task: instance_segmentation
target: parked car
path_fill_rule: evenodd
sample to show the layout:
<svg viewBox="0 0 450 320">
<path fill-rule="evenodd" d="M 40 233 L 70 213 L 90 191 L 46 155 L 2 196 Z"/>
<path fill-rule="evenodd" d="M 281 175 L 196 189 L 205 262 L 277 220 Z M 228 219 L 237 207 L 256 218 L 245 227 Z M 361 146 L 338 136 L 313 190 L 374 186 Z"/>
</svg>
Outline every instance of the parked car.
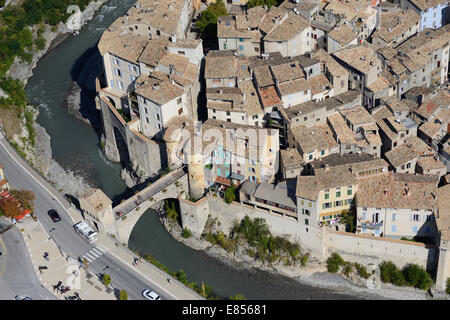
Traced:
<svg viewBox="0 0 450 320">
<path fill-rule="evenodd" d="M 145 289 L 142 293 L 143 297 L 149 300 L 161 300 L 161 297 L 155 292 L 148 289 Z"/>
<path fill-rule="evenodd" d="M 53 209 L 48 211 L 48 214 L 53 221 L 53 222 L 57 222 L 61 220 L 60 216 L 59 215 L 56 210 Z"/>
<path fill-rule="evenodd" d="M 32 300 L 32 298 L 27 296 L 24 296 L 26 297 L 20 295 L 16 295 L 15 298 L 17 300 Z"/>
</svg>

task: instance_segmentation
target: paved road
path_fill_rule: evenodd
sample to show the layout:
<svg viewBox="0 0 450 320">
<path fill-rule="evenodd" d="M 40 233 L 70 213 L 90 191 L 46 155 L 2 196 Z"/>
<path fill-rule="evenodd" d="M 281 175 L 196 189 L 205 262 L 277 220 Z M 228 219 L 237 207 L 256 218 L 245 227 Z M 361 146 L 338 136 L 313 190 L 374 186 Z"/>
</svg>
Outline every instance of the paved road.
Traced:
<svg viewBox="0 0 450 320">
<path fill-rule="evenodd" d="M 9 147 L 0 132 L 0 162 L 3 166 L 9 183 L 12 188 L 19 189 L 24 189 L 33 191 L 36 197 L 34 214 L 36 215 L 46 231 L 54 238 L 58 246 L 65 252 L 75 259 L 87 253 L 91 252 L 95 247 L 82 239 L 73 229 L 73 222 L 65 208 L 36 180 L 22 167 L 13 159 L 9 155 L 7 151 L 11 152 Z M 105 272 L 111 276 L 112 284 L 115 288 L 127 290 L 129 299 L 143 299 L 141 292 L 145 289 L 152 289 L 157 287 L 155 284 L 135 274 L 133 270 L 107 253 L 98 256 L 89 265 L 89 270 L 93 273 L 97 274 L 102 272 L 107 265 L 108 267 Z M 47 214 L 49 209 L 56 209 L 60 215 L 62 220 L 54 224 Z M 170 293 L 153 289 L 160 294 L 162 299 L 175 299 Z M 67 279 L 60 279 L 64 282 Z"/>
<path fill-rule="evenodd" d="M 46 289 L 42 287 L 35 273 L 24 242 L 19 230 L 14 227 L 1 234 L 6 228 L 8 224 L 0 220 L 0 251 L 2 254 L 0 257 L 0 300 L 11 300 L 18 294 L 22 296 L 28 296 L 33 299 L 42 300 L 56 300 L 57 298 Z"/>
</svg>

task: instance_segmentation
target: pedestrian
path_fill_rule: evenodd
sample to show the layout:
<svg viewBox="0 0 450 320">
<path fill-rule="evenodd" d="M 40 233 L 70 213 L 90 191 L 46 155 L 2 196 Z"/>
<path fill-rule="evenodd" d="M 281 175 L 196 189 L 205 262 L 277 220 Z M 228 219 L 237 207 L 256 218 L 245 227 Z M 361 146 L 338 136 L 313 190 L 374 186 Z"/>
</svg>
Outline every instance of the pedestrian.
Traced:
<svg viewBox="0 0 450 320">
<path fill-rule="evenodd" d="M 167 278 L 168 283 L 170 284 L 171 283 L 170 278 Z"/>
</svg>

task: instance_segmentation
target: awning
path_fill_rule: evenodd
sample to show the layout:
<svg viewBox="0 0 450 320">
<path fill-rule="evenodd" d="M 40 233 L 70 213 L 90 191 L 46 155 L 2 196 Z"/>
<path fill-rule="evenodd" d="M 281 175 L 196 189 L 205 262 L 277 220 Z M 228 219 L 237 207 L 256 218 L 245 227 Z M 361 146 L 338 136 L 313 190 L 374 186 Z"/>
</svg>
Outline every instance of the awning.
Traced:
<svg viewBox="0 0 450 320">
<path fill-rule="evenodd" d="M 240 181 L 245 180 L 245 176 L 244 175 L 233 172 L 231 175 L 231 179 L 239 180 Z"/>
<path fill-rule="evenodd" d="M 214 181 L 217 183 L 228 186 L 231 186 L 231 180 L 220 176 L 217 176 L 216 180 Z"/>
</svg>

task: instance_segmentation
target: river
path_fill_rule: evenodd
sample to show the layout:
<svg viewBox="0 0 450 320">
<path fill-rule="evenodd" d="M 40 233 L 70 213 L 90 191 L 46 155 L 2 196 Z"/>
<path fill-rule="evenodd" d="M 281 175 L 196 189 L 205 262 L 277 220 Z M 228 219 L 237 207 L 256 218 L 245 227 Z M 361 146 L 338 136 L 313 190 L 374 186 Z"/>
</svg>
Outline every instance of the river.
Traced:
<svg viewBox="0 0 450 320">
<path fill-rule="evenodd" d="M 80 72 L 81 66 L 95 51 L 95 47 L 103 31 L 118 17 L 123 15 L 133 4 L 136 0 L 110 0 L 99 11 L 93 20 L 88 23 L 77 36 L 72 36 L 50 52 L 40 61 L 28 83 L 26 90 L 28 100 L 40 110 L 37 122 L 46 129 L 51 138 L 53 157 L 64 169 L 80 176 L 92 186 L 102 189 L 111 198 L 116 198 L 128 189 L 120 178 L 121 165 L 110 163 L 104 156 L 99 146 L 99 138 L 95 130 L 89 125 L 68 113 L 64 105 L 64 98 L 70 91 Z M 229 266 L 214 259 L 203 252 L 194 250 L 174 240 L 166 231 L 151 209 L 138 222 L 130 237 L 129 247 L 145 254 L 151 254 L 174 271 L 182 269 L 186 272 L 190 281 L 204 282 L 212 287 L 215 294 L 225 298 L 240 292 L 250 299 L 355 299 L 356 297 L 326 289 L 321 289 L 309 286 L 283 276 L 257 270 L 251 270 Z"/>
</svg>

